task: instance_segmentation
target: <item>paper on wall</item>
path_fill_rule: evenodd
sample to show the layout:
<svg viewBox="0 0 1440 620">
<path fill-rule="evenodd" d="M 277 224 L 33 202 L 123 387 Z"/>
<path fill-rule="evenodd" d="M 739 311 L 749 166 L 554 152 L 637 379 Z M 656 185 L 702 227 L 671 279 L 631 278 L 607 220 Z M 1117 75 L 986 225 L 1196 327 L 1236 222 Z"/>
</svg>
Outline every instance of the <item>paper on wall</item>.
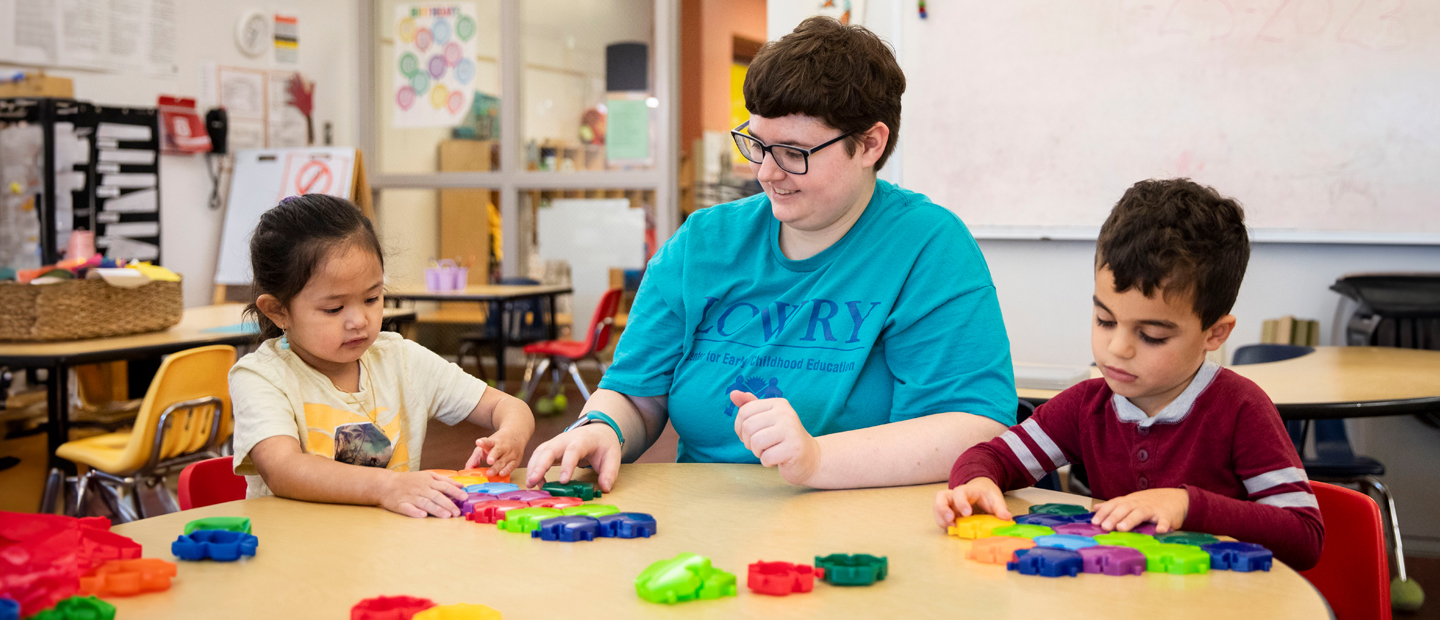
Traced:
<svg viewBox="0 0 1440 620">
<path fill-rule="evenodd" d="M 394 127 L 457 126 L 469 110 L 474 95 L 475 61 L 478 51 L 476 12 L 475 3 L 406 3 L 396 6 L 390 31 L 395 40 L 389 97 Z"/>
</svg>

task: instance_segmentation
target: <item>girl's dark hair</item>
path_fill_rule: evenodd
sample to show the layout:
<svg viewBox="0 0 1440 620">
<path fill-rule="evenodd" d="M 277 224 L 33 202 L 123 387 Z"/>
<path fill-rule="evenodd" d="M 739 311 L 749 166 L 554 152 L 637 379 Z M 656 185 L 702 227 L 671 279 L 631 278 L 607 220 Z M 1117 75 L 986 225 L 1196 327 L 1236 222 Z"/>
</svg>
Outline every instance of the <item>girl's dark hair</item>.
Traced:
<svg viewBox="0 0 1440 620">
<path fill-rule="evenodd" d="M 333 250 L 355 244 L 373 252 L 384 269 L 384 254 L 371 223 L 354 204 L 347 200 L 323 194 L 306 194 L 285 199 L 262 215 L 250 241 L 250 254 L 252 269 L 252 295 L 254 300 L 265 294 L 272 295 L 287 307 L 306 285 L 323 259 Z M 260 325 L 260 341 L 280 336 L 284 333 L 252 301 L 244 313 Z"/>
</svg>

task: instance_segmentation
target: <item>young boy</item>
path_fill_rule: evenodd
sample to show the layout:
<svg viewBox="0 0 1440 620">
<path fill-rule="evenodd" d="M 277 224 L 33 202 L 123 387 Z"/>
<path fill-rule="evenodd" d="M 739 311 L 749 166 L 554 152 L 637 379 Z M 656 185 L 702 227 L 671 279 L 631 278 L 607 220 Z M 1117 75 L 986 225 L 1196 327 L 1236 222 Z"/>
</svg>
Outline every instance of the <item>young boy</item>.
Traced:
<svg viewBox="0 0 1440 620">
<path fill-rule="evenodd" d="M 1263 545 L 1296 571 L 1310 568 L 1319 560 L 1324 530 L 1316 498 L 1274 405 L 1255 383 L 1205 360 L 1205 352 L 1219 349 L 1237 323 L 1229 312 L 1237 296 L 1249 256 L 1248 238 L 1239 204 L 1187 179 L 1139 182 L 1125 193 L 1103 226 L 1097 243 L 1091 352 L 1104 377 L 1079 383 L 1038 408 L 1034 415 L 997 438 L 969 449 L 953 465 L 949 490 L 938 493 L 933 511 L 942 528 L 976 508 L 1009 519 L 1002 492 L 1032 485 L 1047 472 L 1073 462 L 1085 464 L 1093 496 L 1101 501 L 1092 522 L 1108 530 L 1127 531 L 1151 521 L 1159 534 L 1179 529 L 1217 534 Z"/>
</svg>

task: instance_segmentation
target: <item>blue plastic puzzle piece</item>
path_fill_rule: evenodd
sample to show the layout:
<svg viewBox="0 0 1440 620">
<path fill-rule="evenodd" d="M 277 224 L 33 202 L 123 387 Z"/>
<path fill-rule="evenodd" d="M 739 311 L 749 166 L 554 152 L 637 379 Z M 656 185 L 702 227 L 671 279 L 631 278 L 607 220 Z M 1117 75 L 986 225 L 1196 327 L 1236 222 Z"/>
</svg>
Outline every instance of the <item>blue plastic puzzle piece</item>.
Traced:
<svg viewBox="0 0 1440 620">
<path fill-rule="evenodd" d="M 1037 547 L 1043 547 L 1058 548 L 1072 550 L 1096 546 L 1098 545 L 1094 538 L 1086 536 L 1058 534 L 1049 536 L 1041 536 L 1033 539 Z"/>
<path fill-rule="evenodd" d="M 251 534 L 221 530 L 198 530 L 186 535 L 180 536 L 172 545 L 172 553 L 182 560 L 193 561 L 208 559 L 225 562 L 237 561 L 242 555 L 255 556 L 258 546 L 258 538 Z"/>
<path fill-rule="evenodd" d="M 1007 563 L 1007 569 L 1026 575 L 1037 575 L 1046 577 L 1077 576 L 1083 569 L 1083 559 L 1079 553 L 1071 550 L 1049 547 L 1036 547 L 1029 549 L 1021 549 L 1014 552 L 1017 560 Z"/>
<path fill-rule="evenodd" d="M 1073 515 L 1052 515 L 1055 516 L 1059 516 L 1069 520 L 1068 523 L 1083 523 L 1087 524 L 1091 522 L 1096 513 L 1092 512 L 1087 512 Z"/>
<path fill-rule="evenodd" d="M 20 606 L 18 602 L 12 599 L 5 597 L 0 597 L 0 620 L 19 620 Z"/>
<path fill-rule="evenodd" d="M 539 527 L 531 532 L 532 537 L 547 541 L 573 542 L 592 541 L 599 535 L 600 529 L 598 520 L 592 517 L 580 516 L 561 516 L 540 521 Z"/>
<path fill-rule="evenodd" d="M 1014 520 L 1017 524 L 1034 525 L 1048 527 L 1052 528 L 1059 525 L 1067 524 L 1072 522 L 1069 517 L 1059 515 L 1037 514 L 1015 515 Z"/>
<path fill-rule="evenodd" d="M 615 538 L 637 538 L 642 537 L 649 538 L 657 533 L 657 523 L 653 516 L 643 513 L 625 512 L 602 516 L 598 517 L 600 536 Z"/>
<path fill-rule="evenodd" d="M 485 483 L 468 485 L 463 488 L 468 493 L 485 493 L 494 495 L 519 490 L 519 485 L 513 483 L 487 482 Z"/>
<path fill-rule="evenodd" d="M 1273 553 L 1259 544 L 1239 542 L 1218 542 L 1200 547 L 1211 556 L 1211 568 L 1217 570 L 1229 570 L 1239 572 L 1270 571 L 1273 561 Z"/>
</svg>

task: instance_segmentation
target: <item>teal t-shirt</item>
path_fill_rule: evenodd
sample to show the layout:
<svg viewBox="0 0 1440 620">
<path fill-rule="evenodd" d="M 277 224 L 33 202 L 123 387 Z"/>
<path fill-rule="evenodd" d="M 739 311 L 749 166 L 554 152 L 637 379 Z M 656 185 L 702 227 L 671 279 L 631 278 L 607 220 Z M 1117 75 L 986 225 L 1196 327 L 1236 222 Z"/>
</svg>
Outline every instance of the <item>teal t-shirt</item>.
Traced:
<svg viewBox="0 0 1440 620">
<path fill-rule="evenodd" d="M 1008 426 L 1015 424 L 1016 398 L 1008 340 L 990 274 L 978 246 L 960 219 L 923 196 L 878 180 L 871 202 L 850 231 L 831 247 L 805 260 L 788 260 L 779 249 L 779 226 L 765 194 L 695 212 L 649 262 L 613 360 L 599 387 L 634 396 L 667 395 L 670 419 L 680 438 L 678 462 L 758 463 L 734 432 L 735 409 L 728 396 L 731 390 L 747 391 L 761 398 L 786 397 L 814 437 L 945 412 L 965 412 L 988 417 Z"/>
</svg>

